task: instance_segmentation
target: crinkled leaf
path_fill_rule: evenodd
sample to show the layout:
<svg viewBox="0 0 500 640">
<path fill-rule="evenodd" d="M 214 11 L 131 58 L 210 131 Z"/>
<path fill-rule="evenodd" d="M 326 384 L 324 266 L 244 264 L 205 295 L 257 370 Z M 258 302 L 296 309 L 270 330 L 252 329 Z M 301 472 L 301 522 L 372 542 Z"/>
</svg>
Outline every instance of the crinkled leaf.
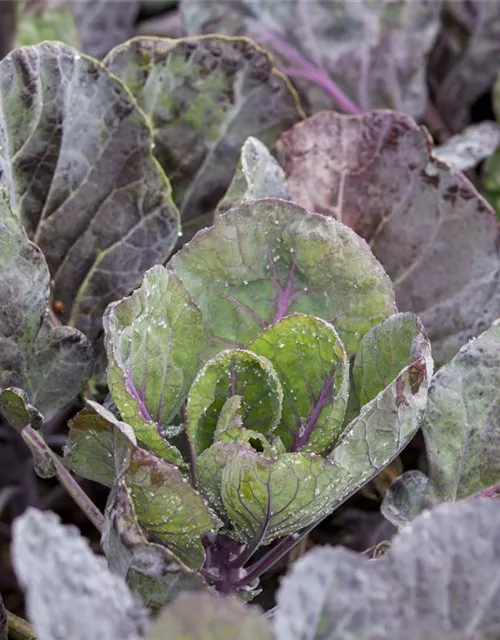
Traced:
<svg viewBox="0 0 500 640">
<path fill-rule="evenodd" d="M 396 478 L 391 484 L 384 497 L 381 507 L 381 514 L 396 527 L 401 528 L 409 525 L 423 510 L 432 506 L 433 501 L 430 494 L 429 480 L 427 476 L 420 471 L 416 470 L 411 470 Z"/>
<path fill-rule="evenodd" d="M 279 200 L 268 199 L 240 205 L 216 220 L 213 226 L 199 233 L 170 260 L 169 268 L 179 275 L 214 333 L 222 342 L 233 341 L 246 345 L 271 324 L 295 312 L 308 313 L 333 323 L 348 353 L 354 353 L 367 330 L 395 312 L 392 286 L 387 276 L 362 240 L 345 226 L 319 215 L 309 214 L 295 204 Z"/>
<path fill-rule="evenodd" d="M 45 0 L 34 2 L 18 1 L 18 15 L 16 41 L 16 47 L 35 45 L 45 41 L 51 40 L 61 41 L 80 50 L 81 44 L 73 13 L 68 3 L 62 2 L 52 2 Z"/>
<path fill-rule="evenodd" d="M 394 381 L 372 400 L 363 406 L 358 416 L 348 425 L 329 458 L 351 473 L 352 480 L 345 493 L 336 496 L 337 504 L 341 502 L 369 481 L 401 452 L 415 434 L 423 419 L 427 402 L 428 385 L 432 369 L 432 361 L 426 349 L 426 354 L 421 356 L 399 374 Z"/>
<path fill-rule="evenodd" d="M 496 324 L 478 338 L 466 344 L 450 363 L 441 368 L 434 377 L 430 388 L 426 420 L 422 426 L 429 463 L 430 482 L 438 498 L 443 501 L 461 499 L 500 483 L 500 325 Z"/>
<path fill-rule="evenodd" d="M 57 515 L 30 509 L 14 522 L 12 552 L 13 562 L 17 577 L 26 594 L 27 610 L 38 640 L 53 640 L 57 638 L 70 638 L 74 640 L 87 640 L 91 638 L 102 640 L 137 640 L 144 633 L 146 620 L 144 613 L 122 579 L 109 571 L 103 558 L 94 555 L 75 527 L 62 526 Z"/>
<path fill-rule="evenodd" d="M 494 122 L 485 121 L 478 124 L 471 125 L 461 132 L 452 137 L 443 144 L 435 148 L 434 155 L 438 158 L 456 169 L 463 171 L 473 168 L 494 153 L 496 149 L 500 146 L 500 125 Z"/>
<path fill-rule="evenodd" d="M 272 460 L 247 450 L 242 450 L 239 454 L 229 458 L 222 472 L 221 494 L 225 509 L 231 520 L 239 537 L 244 541 L 253 541 L 262 537 L 260 544 L 264 545 L 279 537 L 295 532 L 310 525 L 328 514 L 333 495 L 344 492 L 350 480 L 350 474 L 332 462 L 314 454 L 302 453 L 285 453 Z"/>
<path fill-rule="evenodd" d="M 184 562 L 189 568 L 198 569 L 203 565 L 205 555 L 201 540 L 203 535 L 218 528 L 219 522 L 200 495 L 190 486 L 177 467 L 164 461 L 141 449 L 135 450 L 126 478 L 126 484 L 130 490 L 138 521 L 150 541 L 163 544 Z"/>
<path fill-rule="evenodd" d="M 138 523 L 130 492 L 121 480 L 112 490 L 109 496 L 105 513 L 105 526 L 102 538 L 102 546 L 110 569 L 125 579 L 132 591 L 138 593 L 145 605 L 156 610 L 172 600 L 180 591 L 202 589 L 206 587 L 200 575 L 190 570 L 172 553 L 164 546 L 152 542 L 148 542 Z"/>
<path fill-rule="evenodd" d="M 0 413 L 14 428 L 20 432 L 25 427 L 29 425 L 36 429 L 42 428 L 44 422 L 43 415 L 34 407 L 30 404 L 26 393 L 22 390 L 14 388 L 0 389 Z"/>
<path fill-rule="evenodd" d="M 218 204 L 215 212 L 216 216 L 224 213 L 233 207 L 243 202 L 270 197 L 288 200 L 292 200 L 292 195 L 285 178 L 284 171 L 265 145 L 257 138 L 249 137 L 242 146 L 238 167 L 228 190 L 223 198 Z"/>
<path fill-rule="evenodd" d="M 428 340 L 421 322 L 417 317 L 409 313 L 393 315 L 372 329 L 364 336 L 354 362 L 353 377 L 358 397 L 362 406 L 374 398 L 394 380 L 403 369 L 414 362 L 421 354 L 423 348 L 428 350 Z"/>
<path fill-rule="evenodd" d="M 82 477 L 98 482 L 109 487 L 126 471 L 130 462 L 132 452 L 136 445 L 136 439 L 132 428 L 127 424 L 116 419 L 112 413 L 97 403 L 87 400 L 85 408 L 81 411 L 68 423 L 69 429 L 68 439 L 64 451 L 64 459 L 66 464 L 76 473 Z"/>
<path fill-rule="evenodd" d="M 332 112 L 320 113 L 281 136 L 280 151 L 291 189 L 297 202 L 310 209 L 338 219 L 351 227 L 369 242 L 374 255 L 383 265 L 394 283 L 398 308 L 403 311 L 411 311 L 420 317 L 431 339 L 436 360 L 440 363 L 448 361 L 468 338 L 481 332 L 500 314 L 499 276 L 498 229 L 492 212 L 463 175 L 433 157 L 428 137 L 409 116 L 379 110 L 357 117 L 346 117 Z"/>
<path fill-rule="evenodd" d="M 344 348 L 333 326 L 319 318 L 297 314 L 283 319 L 268 328 L 248 347 L 254 352 L 269 359 L 277 373 L 283 388 L 284 397 L 282 419 L 277 432 L 288 449 L 323 453 L 330 450 L 341 433 L 349 390 L 349 365 Z"/>
<path fill-rule="evenodd" d="M 278 607 L 273 621 L 277 640 L 365 640 L 378 638 L 453 639 L 495 640 L 500 634 L 500 590 L 498 576 L 500 541 L 500 508 L 494 501 L 475 500 L 454 504 L 442 505 L 418 518 L 413 525 L 396 536 L 389 551 L 377 561 L 369 561 L 360 555 L 342 548 L 316 548 L 294 564 L 291 574 L 285 578 L 278 594 Z"/>
<path fill-rule="evenodd" d="M 10 209 L 6 193 L 2 188 L 0 195 L 0 297 L 2 304 L 0 314 L 0 387 L 20 387 L 26 392 L 28 403 L 36 407 L 48 419 L 78 394 L 90 376 L 92 365 L 92 348 L 84 336 L 78 331 L 63 326 L 52 330 L 44 320 L 48 305 L 50 277 L 46 262 L 40 249 L 29 241 L 19 222 Z"/>
<path fill-rule="evenodd" d="M 160 456 L 176 464 L 180 462 L 179 451 L 161 437 L 161 431 L 173 421 L 187 396 L 190 386 L 201 366 L 209 344 L 209 335 L 200 312 L 193 302 L 180 279 L 162 266 L 155 266 L 147 272 L 141 286 L 130 296 L 110 305 L 104 318 L 106 347 L 108 356 L 108 382 L 111 393 L 123 419 L 132 426 L 138 439 Z"/>
<path fill-rule="evenodd" d="M 185 0 L 181 4 L 188 33 L 221 33 L 249 35 L 283 59 L 292 78 L 306 78 L 309 82 L 300 84 L 313 110 L 333 107 L 332 93 L 325 94 L 323 90 L 333 80 L 361 110 L 384 107 L 408 112 L 419 118 L 424 115 L 427 99 L 425 73 L 426 61 L 439 27 L 441 0 L 398 0 L 390 2 L 382 0 L 332 1 L 326 0 L 292 0 L 285 2 L 257 2 L 250 0 L 228 3 Z M 344 108 L 357 108 L 346 101 L 340 105 Z M 336 95 L 341 92 L 334 86 Z"/>
<path fill-rule="evenodd" d="M 183 640 L 256 640 L 273 640 L 273 635 L 270 627 L 264 616 L 257 607 L 246 605 L 235 598 L 226 598 L 217 595 L 204 593 L 183 594 L 171 605 L 162 612 L 153 624 L 147 636 L 146 640 Z"/>
<path fill-rule="evenodd" d="M 188 425 L 187 430 L 198 454 L 210 446 L 214 440 L 218 420 L 226 400 L 232 396 L 241 396 L 241 417 L 244 427 L 265 434 L 270 434 L 276 427 L 280 421 L 283 394 L 280 381 L 268 359 L 254 354 L 249 351 L 236 349 L 222 351 L 214 358 L 208 361 L 196 377 L 190 390 L 187 406 Z"/>
<path fill-rule="evenodd" d="M 439 34 L 433 51 L 429 59 L 428 80 L 434 94 L 434 103 L 451 131 L 457 132 L 470 122 L 470 108 L 482 95 L 488 92 L 498 72 L 500 64 L 500 8 L 497 2 L 478 0 L 446 0 Z"/>
<path fill-rule="evenodd" d="M 178 213 L 170 197 L 170 184 L 152 154 L 152 134 L 145 117 L 126 88 L 101 65 L 70 47 L 59 43 L 44 43 L 38 46 L 17 49 L 0 63 L 0 92 L 4 98 L 0 110 L 0 176 L 8 188 L 12 206 L 19 215 L 29 235 L 44 253 L 54 282 L 54 298 L 64 304 L 63 321 L 82 330 L 94 341 L 102 332 L 102 315 L 108 303 L 126 294 L 139 283 L 145 270 L 168 256 L 177 238 L 179 224 Z"/>
<path fill-rule="evenodd" d="M 103 58 L 111 49 L 134 35 L 134 25 L 140 9 L 140 2 L 136 0 L 95 0 L 79 0 L 71 3 L 82 44 L 82 51 L 98 59 Z"/>
<path fill-rule="evenodd" d="M 267 54 L 247 39 L 212 36 L 207 38 L 171 40 L 148 38 L 137 38 L 116 48 L 105 61 L 108 68 L 126 84 L 151 120 L 155 134 L 155 154 L 171 180 L 175 199 L 181 213 L 183 232 L 190 235 L 210 222 L 209 215 L 229 186 L 237 165 L 241 147 L 249 135 L 257 136 L 267 145 L 273 145 L 282 131 L 300 119 L 296 98 L 285 78 L 275 71 Z"/>
</svg>

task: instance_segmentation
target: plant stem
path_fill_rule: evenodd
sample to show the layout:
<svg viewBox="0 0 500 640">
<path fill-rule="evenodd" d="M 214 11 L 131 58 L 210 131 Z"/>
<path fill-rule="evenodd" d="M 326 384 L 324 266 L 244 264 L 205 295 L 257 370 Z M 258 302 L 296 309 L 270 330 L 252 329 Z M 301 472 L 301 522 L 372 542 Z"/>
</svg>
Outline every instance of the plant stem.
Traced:
<svg viewBox="0 0 500 640">
<path fill-rule="evenodd" d="M 23 438 L 43 457 L 51 461 L 58 479 L 73 499 L 100 533 L 102 533 L 104 526 L 104 518 L 102 514 L 66 468 L 58 455 L 51 450 L 40 435 L 30 425 L 23 429 L 22 434 Z"/>
<path fill-rule="evenodd" d="M 8 611 L 7 612 L 8 638 L 14 640 L 35 640 L 36 638 L 34 631 L 30 624 L 25 620 Z"/>
</svg>

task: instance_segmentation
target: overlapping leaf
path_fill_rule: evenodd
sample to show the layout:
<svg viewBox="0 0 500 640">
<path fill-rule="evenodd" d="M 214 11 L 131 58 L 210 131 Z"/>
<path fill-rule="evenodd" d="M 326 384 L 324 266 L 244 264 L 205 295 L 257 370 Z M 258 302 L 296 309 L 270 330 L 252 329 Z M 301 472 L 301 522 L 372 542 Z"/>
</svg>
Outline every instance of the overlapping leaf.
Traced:
<svg viewBox="0 0 500 640">
<path fill-rule="evenodd" d="M 500 590 L 498 581 L 500 516 L 498 502 L 477 500 L 441 506 L 416 520 L 411 528 L 396 536 L 389 551 L 380 559 L 374 562 L 343 548 L 317 548 L 297 562 L 278 593 L 278 606 L 274 624 L 277 640 L 341 640 L 395 638 L 463 640 L 470 638 L 481 640 L 495 640 L 500 632 L 498 609 L 500 605 Z"/>
<path fill-rule="evenodd" d="M 363 241 L 347 227 L 323 216 L 310 214 L 297 205 L 280 200 L 269 199 L 242 204 L 216 220 L 213 226 L 201 232 L 169 261 L 168 268 L 180 277 L 220 344 L 246 345 L 270 325 L 295 312 L 310 314 L 331 322 L 335 327 L 348 354 L 355 352 L 365 332 L 395 311 L 392 287 L 388 278 Z"/>
<path fill-rule="evenodd" d="M 63 320 L 81 330 L 94 341 L 100 335 L 102 314 L 107 304 L 136 286 L 147 268 L 167 257 L 177 238 L 178 228 L 178 213 L 170 197 L 170 185 L 152 154 L 152 133 L 144 116 L 125 87 L 101 65 L 68 46 L 56 43 L 44 43 L 38 46 L 17 49 L 0 63 L 0 178 L 8 189 L 13 209 L 18 214 L 29 235 L 44 252 L 54 283 L 54 298 L 64 304 Z"/>
<path fill-rule="evenodd" d="M 236 168 L 241 147 L 248 136 L 256 136 L 269 146 L 273 146 L 281 132 L 300 119 L 296 98 L 284 77 L 276 72 L 264 51 L 246 39 L 211 36 L 206 38 L 171 40 L 137 38 L 114 49 L 105 61 L 107 67 L 127 85 L 151 121 L 155 135 L 155 154 L 172 182 L 174 197 L 181 213 L 183 232 L 191 237 L 194 232 L 210 223 L 210 215 L 228 188 Z"/>
<path fill-rule="evenodd" d="M 141 449 L 136 449 L 125 480 L 131 494 L 138 522 L 150 541 L 162 544 L 168 548 L 190 568 L 200 569 L 203 564 L 205 555 L 201 540 L 203 535 L 218 528 L 219 522 L 200 495 L 190 486 L 178 468 Z"/>
<path fill-rule="evenodd" d="M 293 0 L 286 2 L 254 2 L 247 0 L 230 3 L 184 1 L 180 4 L 189 34 L 210 33 L 247 34 L 280 56 L 299 79 L 304 77 L 310 82 L 300 85 L 305 91 L 313 110 L 335 106 L 321 89 L 330 80 L 334 81 L 361 110 L 386 107 L 407 112 L 420 118 L 425 112 L 427 95 L 425 77 L 425 63 L 439 26 L 440 0 L 425 0 L 417 3 L 410 0 L 385 1 L 379 0 L 338 1 L 333 3 L 325 0 Z M 311 82 L 317 82 L 318 86 L 311 89 Z M 319 73 L 326 72 L 326 81 Z"/>
<path fill-rule="evenodd" d="M 19 222 L 10 210 L 6 193 L 2 190 L 0 194 L 0 297 L 2 304 L 0 315 L 0 388 L 18 387 L 26 392 L 26 397 L 14 407 L 5 395 L 1 401 L 3 414 L 19 429 L 32 422 L 33 406 L 49 418 L 78 394 L 90 376 L 92 365 L 92 349 L 88 341 L 79 331 L 65 327 L 52 329 L 45 319 L 49 298 L 50 275 L 42 253 L 27 237 Z M 31 410 L 27 404 L 21 406 L 23 402 L 32 405 Z M 23 424 L 19 423 L 26 418 L 30 418 Z"/>
<path fill-rule="evenodd" d="M 449 360 L 467 339 L 481 332 L 500 314 L 499 275 L 498 231 L 492 211 L 463 176 L 432 156 L 427 136 L 407 115 L 379 111 L 356 117 L 346 117 L 330 112 L 318 114 L 284 134 L 280 143 L 280 152 L 295 200 L 307 208 L 336 218 L 352 227 L 365 238 L 393 281 L 400 310 L 411 311 L 420 316 L 432 342 L 434 355 L 439 364 Z"/>
<path fill-rule="evenodd" d="M 283 412 L 278 433 L 288 450 L 324 453 L 330 451 L 341 432 L 349 390 L 349 366 L 344 348 L 333 326 L 321 319 L 311 316 L 297 314 L 283 319 L 267 328 L 250 346 L 251 351 L 269 359 L 277 373 L 282 386 L 284 395 Z"/>
</svg>

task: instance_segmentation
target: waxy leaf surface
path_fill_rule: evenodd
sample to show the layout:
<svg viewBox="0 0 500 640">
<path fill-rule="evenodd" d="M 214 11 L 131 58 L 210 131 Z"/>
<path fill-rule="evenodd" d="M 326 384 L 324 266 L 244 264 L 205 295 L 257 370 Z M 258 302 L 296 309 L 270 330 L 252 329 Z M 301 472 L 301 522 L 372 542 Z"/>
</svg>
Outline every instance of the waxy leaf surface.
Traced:
<svg viewBox="0 0 500 640">
<path fill-rule="evenodd" d="M 49 418 L 78 394 L 90 376 L 93 357 L 92 349 L 88 341 L 79 331 L 65 327 L 52 329 L 45 317 L 49 301 L 50 275 L 41 250 L 29 241 L 19 221 L 11 212 L 5 190 L 0 190 L 0 299 L 2 303 L 0 314 L 0 388 L 17 387 L 26 392 L 26 401 Z M 20 413 L 26 415 L 21 406 L 11 407 L 12 415 L 4 397 L 2 408 L 4 414 L 17 428 L 25 426 L 32 420 L 19 425 Z"/>
<path fill-rule="evenodd" d="M 141 449 L 136 449 L 125 480 L 131 494 L 138 521 L 150 541 L 165 545 L 189 567 L 193 569 L 200 569 L 203 564 L 205 556 L 201 540 L 203 535 L 218 528 L 219 522 L 200 495 L 194 490 L 176 467 Z"/>
<path fill-rule="evenodd" d="M 277 598 L 278 606 L 273 622 L 277 640 L 372 640 L 386 638 L 409 638 L 417 640 L 495 640 L 500 632 L 498 609 L 500 605 L 500 589 L 498 577 L 498 567 L 500 560 L 500 507 L 495 501 L 476 500 L 454 504 L 442 505 L 418 518 L 411 527 L 396 535 L 388 552 L 378 560 L 372 561 L 344 548 L 316 548 L 294 564 L 290 575 L 284 579 Z"/>
<path fill-rule="evenodd" d="M 206 38 L 173 40 L 148 38 L 137 38 L 114 49 L 105 61 L 108 68 L 125 83 L 150 119 L 155 133 L 155 155 L 171 180 L 174 197 L 181 214 L 183 232 L 188 238 L 211 221 L 210 215 L 230 184 L 237 165 L 241 148 L 248 136 L 256 136 L 266 145 L 273 146 L 281 132 L 301 118 L 295 95 L 284 76 L 276 72 L 267 54 L 247 39 L 212 36 Z"/>
<path fill-rule="evenodd" d="M 242 146 L 238 167 L 229 188 L 224 197 L 219 203 L 215 212 L 216 215 L 224 213 L 233 207 L 243 202 L 271 197 L 287 200 L 292 200 L 292 195 L 285 178 L 284 171 L 265 145 L 257 138 L 249 137 Z"/>
<path fill-rule="evenodd" d="M 59 43 L 44 43 L 37 46 L 18 49 L 0 62 L 0 92 L 3 98 L 0 108 L 0 179 L 8 189 L 13 210 L 18 214 L 30 237 L 44 252 L 54 284 L 54 299 L 63 303 L 62 321 L 78 328 L 94 341 L 102 333 L 102 315 L 108 303 L 126 294 L 139 283 L 145 270 L 154 264 L 167 258 L 176 240 L 179 227 L 178 213 L 170 197 L 170 184 L 152 154 L 152 133 L 144 116 L 125 87 L 101 65 L 70 47 Z"/>
<path fill-rule="evenodd" d="M 146 616 L 136 599 L 129 590 L 122 578 L 109 571 L 103 558 L 96 556 L 75 527 L 63 526 L 55 514 L 30 509 L 14 522 L 13 533 L 12 558 L 17 577 L 26 594 L 28 617 L 32 623 L 38 640 L 53 640 L 57 638 L 71 638 L 75 640 L 87 640 L 92 637 L 101 640 L 137 640 L 143 635 L 146 625 Z"/>
<path fill-rule="evenodd" d="M 320 113 L 295 127 L 281 137 L 280 154 L 295 200 L 307 208 L 335 218 L 350 226 L 368 241 L 375 256 L 382 264 L 394 283 L 398 308 L 402 311 L 410 311 L 420 316 L 433 345 L 433 352 L 438 363 L 447 362 L 469 338 L 485 330 L 500 313 L 499 277 L 500 265 L 498 231 L 493 212 L 463 175 L 433 157 L 429 139 L 409 116 L 378 110 L 359 116 L 347 117 L 331 112 Z"/>
<path fill-rule="evenodd" d="M 277 538 L 297 531 L 326 516 L 332 500 L 332 495 L 344 493 L 350 479 L 349 473 L 332 462 L 314 454 L 302 453 L 284 453 L 273 460 L 247 450 L 229 458 L 222 474 L 221 494 L 225 509 L 241 539 L 250 542 L 262 537 L 261 544 L 267 544 Z"/>
<path fill-rule="evenodd" d="M 216 219 L 213 226 L 200 232 L 170 260 L 168 268 L 179 276 L 221 344 L 246 345 L 270 325 L 293 313 L 300 312 L 316 316 L 334 324 L 348 354 L 354 353 L 367 330 L 395 312 L 392 286 L 381 266 L 374 258 L 365 242 L 345 226 L 320 215 L 308 214 L 299 206 L 282 200 L 268 199 L 243 204 Z"/>
<path fill-rule="evenodd" d="M 284 399 L 282 416 L 278 433 L 288 450 L 301 450 L 323 454 L 331 449 L 341 433 L 349 390 L 349 365 L 344 348 L 333 326 L 321 319 L 311 316 L 297 314 L 283 319 L 267 328 L 249 347 L 251 351 L 269 359 L 277 373 L 283 388 Z"/>
<path fill-rule="evenodd" d="M 265 435 L 271 433 L 280 421 L 283 392 L 277 375 L 267 358 L 258 356 L 247 350 L 225 350 L 206 363 L 197 376 L 190 390 L 187 406 L 188 434 L 199 454 L 213 443 L 219 417 L 226 401 L 233 396 L 239 396 L 241 400 L 241 418 L 243 426 L 247 429 L 256 431 Z"/>
</svg>

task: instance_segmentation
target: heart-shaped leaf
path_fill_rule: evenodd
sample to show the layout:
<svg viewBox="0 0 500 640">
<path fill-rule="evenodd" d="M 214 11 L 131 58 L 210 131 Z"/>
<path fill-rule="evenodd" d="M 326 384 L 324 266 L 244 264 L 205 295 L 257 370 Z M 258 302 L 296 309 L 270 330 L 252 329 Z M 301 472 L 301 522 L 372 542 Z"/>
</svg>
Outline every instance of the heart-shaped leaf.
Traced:
<svg viewBox="0 0 500 640">
<path fill-rule="evenodd" d="M 222 473 L 221 495 L 225 509 L 231 520 L 239 537 L 244 541 L 250 542 L 260 538 L 260 544 L 265 545 L 277 538 L 304 528 L 327 515 L 328 508 L 332 500 L 332 495 L 344 493 L 350 479 L 349 473 L 332 462 L 314 454 L 304 453 L 285 453 L 274 459 L 269 459 L 248 450 L 243 450 L 238 454 L 228 458 Z"/>
<path fill-rule="evenodd" d="M 175 199 L 181 213 L 183 232 L 190 237 L 211 220 L 208 216 L 228 188 L 236 168 L 241 147 L 249 135 L 258 136 L 266 145 L 273 146 L 281 132 L 301 118 L 296 98 L 285 77 L 275 71 L 267 54 L 247 39 L 212 37 L 173 40 L 149 38 L 136 38 L 114 49 L 105 60 L 107 67 L 127 85 L 151 121 L 155 134 L 155 154 L 171 180 Z"/>
<path fill-rule="evenodd" d="M 377 111 L 354 117 L 346 117 L 333 112 L 320 113 L 295 127 L 282 136 L 279 147 L 282 160 L 295 200 L 307 208 L 338 219 L 351 227 L 368 241 L 375 256 L 382 263 L 394 283 L 399 310 L 417 313 L 431 338 L 436 361 L 441 364 L 449 360 L 469 338 L 485 330 L 500 313 L 500 295 L 496 295 L 500 263 L 497 225 L 492 211 L 464 176 L 432 156 L 428 137 L 409 116 L 386 111 Z"/>
<path fill-rule="evenodd" d="M 162 544 L 170 550 L 192 569 L 201 569 L 205 556 L 201 540 L 203 535 L 218 528 L 220 523 L 216 517 L 210 510 L 201 496 L 190 486 L 177 467 L 141 449 L 136 448 L 126 478 L 126 485 L 130 490 L 138 522 L 150 540 Z"/>
<path fill-rule="evenodd" d="M 347 227 L 323 216 L 306 213 L 301 207 L 285 201 L 269 199 L 240 205 L 217 219 L 213 226 L 201 232 L 170 260 L 168 267 L 180 277 L 219 341 L 246 345 L 270 325 L 295 312 L 308 313 L 333 323 L 349 355 L 355 352 L 367 330 L 396 311 L 391 283 L 365 243 Z"/>
<path fill-rule="evenodd" d="M 249 137 L 242 146 L 239 163 L 233 179 L 224 197 L 217 206 L 215 216 L 226 212 L 233 207 L 244 202 L 266 198 L 278 198 L 286 200 L 292 200 L 292 195 L 283 170 L 277 161 L 271 154 L 266 146 L 257 138 Z"/>
<path fill-rule="evenodd" d="M 269 359 L 277 373 L 283 388 L 284 399 L 282 417 L 278 433 L 288 450 L 302 450 L 317 453 L 330 451 L 341 432 L 349 390 L 349 366 L 344 348 L 333 326 L 316 317 L 297 314 L 283 319 L 268 328 L 248 347 L 254 352 Z"/>
<path fill-rule="evenodd" d="M 108 383 L 115 402 L 124 420 L 132 426 L 138 439 L 159 456 L 176 464 L 181 462 L 179 452 L 162 437 L 162 430 L 175 419 L 202 364 L 209 344 L 209 335 L 200 312 L 177 276 L 158 265 L 147 272 L 140 288 L 128 297 L 110 305 L 104 319 L 106 335 L 105 340 L 109 363 L 108 370 Z"/>
<path fill-rule="evenodd" d="M 82 477 L 98 482 L 111 488 L 115 482 L 128 468 L 133 450 L 137 444 L 133 430 L 129 425 L 116 419 L 112 413 L 97 403 L 87 400 L 85 408 L 81 411 L 68 423 L 69 429 L 68 439 L 64 451 L 64 459 L 66 464 L 76 473 Z"/>
<path fill-rule="evenodd" d="M 79 331 L 65 327 L 52 329 L 45 318 L 49 299 L 50 276 L 42 251 L 29 241 L 17 218 L 11 212 L 6 194 L 3 188 L 0 192 L 0 297 L 2 304 L 0 315 L 0 388 L 17 387 L 26 391 L 25 401 L 49 419 L 80 392 L 91 374 L 93 356 L 90 344 Z M 3 395 L 2 412 L 19 429 L 31 422 L 32 411 L 24 411 L 22 404 L 16 402 L 17 408 L 10 404 Z M 19 422 L 28 417 L 28 421 L 23 424 Z"/>
<path fill-rule="evenodd" d="M 139 282 L 147 268 L 166 259 L 176 241 L 179 228 L 178 213 L 171 199 L 169 183 L 151 152 L 153 138 L 147 120 L 126 88 L 99 63 L 60 43 L 43 43 L 37 46 L 18 49 L 0 62 L 0 92 L 3 98 L 0 108 L 0 178 L 8 188 L 12 207 L 19 216 L 30 237 L 44 252 L 54 282 L 54 298 L 63 304 L 62 320 L 80 329 L 93 341 L 102 333 L 102 315 L 108 303 L 130 292 Z"/>
<path fill-rule="evenodd" d="M 413 525 L 396 536 L 389 551 L 377 561 L 371 561 L 343 548 L 316 548 L 293 565 L 292 572 L 283 582 L 277 598 L 278 606 L 274 619 L 274 627 L 277 640 L 340 640 L 396 638 L 463 640 L 492 640 L 498 637 L 500 630 L 498 611 L 500 604 L 498 569 L 500 561 L 500 510 L 496 501 L 475 500 L 467 502 L 442 505 L 418 518 Z"/>
<path fill-rule="evenodd" d="M 105 515 L 105 524 L 101 543 L 110 569 L 125 579 L 132 590 L 140 595 L 144 604 L 150 608 L 158 609 L 171 600 L 181 591 L 207 588 L 200 575 L 189 569 L 171 552 L 165 546 L 152 542 L 148 542 L 138 523 L 130 492 L 123 481 L 119 481 L 112 490 L 108 499 Z"/>
<path fill-rule="evenodd" d="M 283 394 L 280 382 L 272 366 L 267 359 L 245 350 L 225 350 L 206 363 L 195 379 L 190 391 L 187 405 L 188 427 L 188 434 L 199 454 L 213 443 L 219 417 L 227 399 L 238 395 L 241 399 L 241 417 L 244 427 L 266 435 L 272 432 L 280 421 Z"/>
</svg>

